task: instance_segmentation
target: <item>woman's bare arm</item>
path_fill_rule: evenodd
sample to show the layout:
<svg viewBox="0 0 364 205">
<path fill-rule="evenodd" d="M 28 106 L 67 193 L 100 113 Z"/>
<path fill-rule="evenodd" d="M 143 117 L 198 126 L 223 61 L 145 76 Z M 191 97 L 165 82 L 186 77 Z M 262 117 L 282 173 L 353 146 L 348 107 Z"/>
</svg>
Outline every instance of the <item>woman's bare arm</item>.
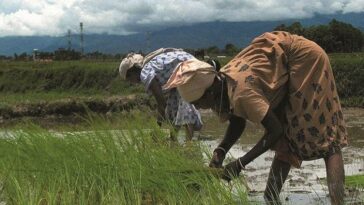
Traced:
<svg viewBox="0 0 364 205">
<path fill-rule="evenodd" d="M 266 133 L 250 151 L 243 156 L 232 162 L 226 165 L 224 169 L 224 173 L 222 176 L 223 179 L 229 181 L 234 177 L 238 176 L 241 170 L 249 163 L 265 152 L 270 148 L 273 147 L 283 134 L 283 127 L 281 123 L 274 112 L 269 109 L 267 113 L 262 122 L 261 122 L 267 131 Z"/>
<path fill-rule="evenodd" d="M 283 126 L 274 112 L 270 110 L 268 110 L 268 111 L 261 123 L 267 131 L 266 133 L 251 150 L 242 157 L 238 159 L 244 167 L 246 165 L 265 152 L 272 147 L 273 147 L 283 134 Z"/>
<path fill-rule="evenodd" d="M 209 166 L 219 168 L 217 167 L 222 167 L 223 160 L 225 159 L 225 155 L 241 136 L 245 128 L 246 122 L 246 120 L 240 117 L 238 117 L 234 115 L 232 115 L 229 120 L 229 124 L 223 139 L 215 150 L 214 150 L 212 159 L 211 160 Z"/>
<path fill-rule="evenodd" d="M 234 115 L 232 115 L 229 120 L 229 124 L 227 129 L 225 133 L 224 139 L 222 141 L 219 145 L 219 147 L 221 147 L 225 149 L 227 152 L 240 137 L 242 134 L 245 128 L 246 123 L 245 119 L 242 118 Z"/>
</svg>

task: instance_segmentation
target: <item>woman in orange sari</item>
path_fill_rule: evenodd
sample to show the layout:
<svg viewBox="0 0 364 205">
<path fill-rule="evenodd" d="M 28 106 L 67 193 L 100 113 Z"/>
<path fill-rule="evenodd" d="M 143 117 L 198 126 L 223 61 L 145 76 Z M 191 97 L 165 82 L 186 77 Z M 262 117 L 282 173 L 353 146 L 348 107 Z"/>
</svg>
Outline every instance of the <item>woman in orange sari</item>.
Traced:
<svg viewBox="0 0 364 205">
<path fill-rule="evenodd" d="M 347 145 L 347 133 L 339 99 L 329 59 L 324 50 L 315 43 L 300 36 L 278 31 L 264 34 L 254 39 L 248 47 L 243 50 L 218 72 L 211 69 L 201 69 L 188 62 L 181 65 L 171 76 L 164 88 L 169 89 L 176 87 L 183 99 L 199 108 L 213 108 L 222 118 L 230 121 L 224 139 L 214 151 L 210 167 L 221 167 L 226 154 L 234 143 L 238 140 L 244 130 L 246 120 L 262 124 L 266 132 L 256 145 L 245 155 L 226 165 L 223 178 L 229 180 L 238 175 L 244 167 L 267 150 L 272 148 L 276 152 L 271 168 L 264 196 L 267 202 L 279 203 L 279 193 L 291 167 L 300 167 L 303 160 L 311 160 L 323 158 L 326 165 L 328 186 L 332 204 L 342 204 L 344 193 L 344 169 L 341 148 Z"/>
</svg>

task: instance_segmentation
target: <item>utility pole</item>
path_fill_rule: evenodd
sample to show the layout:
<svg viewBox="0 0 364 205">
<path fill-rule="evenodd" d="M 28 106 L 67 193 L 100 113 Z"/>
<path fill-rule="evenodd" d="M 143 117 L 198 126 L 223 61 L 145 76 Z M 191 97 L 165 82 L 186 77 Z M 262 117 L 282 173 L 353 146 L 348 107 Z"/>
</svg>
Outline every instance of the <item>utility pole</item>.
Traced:
<svg viewBox="0 0 364 205">
<path fill-rule="evenodd" d="M 150 43 L 151 39 L 151 32 L 149 31 L 147 32 L 146 33 L 146 38 L 147 50 L 146 54 L 147 53 L 151 52 L 151 47 L 150 49 L 151 44 L 150 46 L 151 41 Z"/>
<path fill-rule="evenodd" d="M 80 22 L 80 42 L 81 52 L 81 56 L 85 55 L 84 54 L 84 49 L 83 34 L 83 24 L 84 23 Z"/>
<path fill-rule="evenodd" d="M 72 30 L 68 29 L 68 51 L 72 50 L 71 49 L 71 31 Z"/>
</svg>

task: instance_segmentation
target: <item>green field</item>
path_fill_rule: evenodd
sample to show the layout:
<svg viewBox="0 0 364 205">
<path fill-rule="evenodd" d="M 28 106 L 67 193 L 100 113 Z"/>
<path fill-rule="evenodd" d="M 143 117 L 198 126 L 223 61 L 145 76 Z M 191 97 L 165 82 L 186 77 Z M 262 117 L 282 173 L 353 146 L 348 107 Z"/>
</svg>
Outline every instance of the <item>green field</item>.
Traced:
<svg viewBox="0 0 364 205">
<path fill-rule="evenodd" d="M 117 95 L 127 95 L 133 93 L 140 93 L 144 92 L 143 87 L 129 84 L 120 80 L 117 69 L 120 62 L 119 60 L 99 61 L 83 60 L 81 61 L 26 62 L 4 61 L 0 62 L 0 90 L 1 98 L 0 107 L 8 104 L 12 105 L 24 102 L 36 102 L 42 100 L 56 100 L 69 97 L 71 98 L 84 97 L 101 97 Z M 337 53 L 330 56 L 339 94 L 344 104 L 343 105 L 364 107 L 364 87 L 360 85 L 364 82 L 364 53 L 341 54 Z M 222 65 L 225 65 L 231 57 L 220 59 Z"/>
<path fill-rule="evenodd" d="M 85 104 L 89 108 L 108 105 L 105 112 L 112 111 L 113 115 L 93 114 L 84 110 L 85 115 L 79 116 L 83 124 L 68 122 L 64 124 L 60 121 L 58 127 L 52 131 L 33 125 L 31 121 L 21 121 L 3 130 L 10 134 L 0 136 L 0 203 L 13 204 L 237 204 L 247 204 L 246 188 L 241 184 L 232 190 L 216 177 L 217 173 L 206 168 L 206 161 L 211 153 L 198 142 L 179 144 L 170 141 L 164 130 L 157 127 L 153 111 L 148 108 L 139 111 L 123 112 L 115 106 L 114 102 L 126 103 L 119 98 L 133 95 L 146 97 L 143 86 L 121 81 L 117 71 L 119 61 L 85 61 L 49 62 L 0 62 L 0 112 L 18 110 L 26 112 L 46 107 L 63 111 L 69 108 L 71 113 L 76 105 Z M 363 53 L 358 54 L 336 54 L 330 55 L 339 92 L 344 105 L 364 107 L 364 89 L 361 85 L 364 80 L 364 70 Z M 346 182 L 349 187 L 363 187 L 363 176 L 348 176 Z M 224 66 L 230 57 L 221 61 Z"/>
<path fill-rule="evenodd" d="M 59 62 L 56 61 L 47 63 L 33 62 L 0 62 L 0 92 L 6 94 L 22 94 L 30 92 L 31 94 L 36 93 L 46 93 L 54 91 L 61 93 L 88 95 L 90 96 L 99 94 L 103 95 L 110 94 L 115 94 L 135 92 L 139 88 L 130 87 L 130 84 L 122 81 L 118 78 L 118 62 L 105 62 L 83 61 L 65 61 Z"/>
<path fill-rule="evenodd" d="M 84 60 L 79 61 L 28 62 L 6 61 L 0 61 L 0 122 L 4 119 L 8 119 L 24 117 L 42 117 L 52 115 L 69 115 L 73 114 L 82 115 L 88 110 L 95 112 L 104 114 L 110 112 L 116 112 L 128 109 L 132 106 L 155 104 L 154 98 L 148 98 L 141 83 L 137 85 L 121 80 L 117 69 L 119 65 L 119 60 L 98 61 Z M 343 106 L 352 107 L 364 107 L 364 88 L 361 83 L 364 82 L 364 53 L 340 54 L 330 54 L 332 65 L 341 102 Z M 138 100 L 133 102 L 129 99 L 124 102 L 123 97 L 127 97 L 134 94 Z M 228 57 L 219 59 L 223 66 L 233 57 Z"/>
<path fill-rule="evenodd" d="M 130 83 L 120 80 L 117 70 L 119 62 L 115 61 L 109 62 L 97 61 L 66 61 L 60 62 L 56 61 L 52 62 L 15 62 L 0 62 L 0 114 L 7 118 L 18 115 L 12 113 L 17 111 L 18 107 L 28 110 L 37 107 L 57 106 L 66 107 L 73 104 L 95 104 L 96 106 L 101 103 L 101 107 L 109 106 L 109 101 L 119 97 L 144 93 L 144 88 L 140 85 L 131 85 Z M 77 113 L 78 108 L 72 109 Z M 98 112 L 97 108 L 92 110 Z M 30 116 L 34 114 L 28 112 Z M 45 113 L 52 113 L 45 111 Z"/>
</svg>

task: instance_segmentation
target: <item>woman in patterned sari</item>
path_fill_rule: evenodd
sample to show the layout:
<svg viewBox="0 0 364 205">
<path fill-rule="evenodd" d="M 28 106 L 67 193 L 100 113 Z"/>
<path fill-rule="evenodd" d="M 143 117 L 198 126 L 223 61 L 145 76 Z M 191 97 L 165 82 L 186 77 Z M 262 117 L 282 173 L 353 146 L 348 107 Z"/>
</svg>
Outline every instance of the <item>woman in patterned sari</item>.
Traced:
<svg viewBox="0 0 364 205">
<path fill-rule="evenodd" d="M 276 32 L 266 33 L 254 39 L 249 46 L 243 50 L 218 72 L 213 70 L 201 69 L 182 65 L 171 76 L 164 88 L 169 89 L 176 87 L 183 98 L 197 107 L 212 108 L 222 117 L 230 121 L 225 137 L 213 153 L 213 157 L 210 163 L 210 167 L 221 167 L 226 154 L 234 143 L 238 140 L 244 130 L 246 120 L 262 124 L 266 131 L 264 135 L 254 147 L 243 156 L 225 166 L 223 178 L 229 180 L 238 175 L 245 166 L 269 149 L 275 150 L 275 154 L 264 195 L 267 202 L 279 203 L 279 193 L 291 167 L 300 167 L 302 161 L 323 158 L 326 165 L 328 186 L 332 204 L 342 204 L 344 192 L 344 169 L 341 148 L 347 145 L 347 133 L 339 99 L 329 59 L 324 50 L 315 43 L 302 37 L 285 32 L 278 31 Z"/>
<path fill-rule="evenodd" d="M 158 120 L 159 125 L 163 119 L 168 121 L 177 128 L 183 126 L 186 130 L 186 136 L 188 140 L 192 139 L 194 131 L 199 131 L 202 127 L 202 123 L 200 114 L 196 108 L 191 104 L 182 99 L 176 89 L 172 89 L 168 91 L 163 91 L 161 87 L 165 84 L 176 67 L 182 62 L 192 59 L 196 59 L 194 56 L 180 49 L 170 48 L 162 48 L 150 53 L 144 57 L 139 54 L 130 53 L 127 57 L 122 60 L 119 69 L 120 74 L 123 79 L 127 79 L 131 81 L 141 81 L 144 85 L 146 91 L 154 96 L 158 105 L 158 111 L 159 115 Z M 218 62 L 214 61 L 210 61 L 216 64 L 219 66 Z"/>
</svg>

